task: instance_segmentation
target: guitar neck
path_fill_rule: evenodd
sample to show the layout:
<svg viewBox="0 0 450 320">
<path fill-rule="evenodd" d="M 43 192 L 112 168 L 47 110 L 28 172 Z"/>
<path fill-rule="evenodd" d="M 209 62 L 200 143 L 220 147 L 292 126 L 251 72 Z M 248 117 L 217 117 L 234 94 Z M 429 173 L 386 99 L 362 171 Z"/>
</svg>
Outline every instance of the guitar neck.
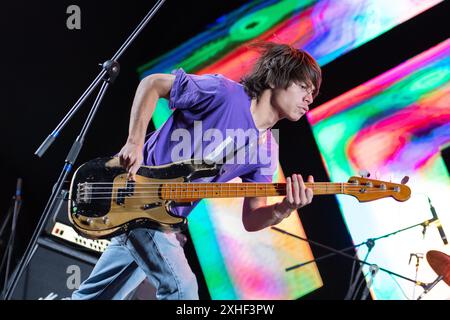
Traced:
<svg viewBox="0 0 450 320">
<path fill-rule="evenodd" d="M 162 198 L 166 200 L 187 200 L 209 198 L 227 198 L 250 197 L 261 197 L 282 196 L 286 196 L 286 183 L 166 183 L 162 185 L 161 194 Z M 345 194 L 345 187 L 349 183 L 340 183 L 318 182 L 312 183 L 306 182 L 305 186 L 313 190 L 314 195 Z"/>
</svg>

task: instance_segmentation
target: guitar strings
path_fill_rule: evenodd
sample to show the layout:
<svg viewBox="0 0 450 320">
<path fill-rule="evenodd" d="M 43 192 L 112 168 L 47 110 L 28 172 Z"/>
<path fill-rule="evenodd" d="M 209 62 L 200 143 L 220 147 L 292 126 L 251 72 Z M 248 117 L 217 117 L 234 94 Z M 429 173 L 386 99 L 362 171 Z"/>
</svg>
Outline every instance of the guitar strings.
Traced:
<svg viewBox="0 0 450 320">
<path fill-rule="evenodd" d="M 237 187 L 229 188 L 218 188 L 214 187 L 206 188 L 198 188 L 194 189 L 178 188 L 177 189 L 166 187 L 156 187 L 154 188 L 134 188 L 132 193 L 141 192 L 153 191 L 172 192 L 193 192 L 212 191 L 217 192 L 236 191 L 263 191 L 282 190 L 286 190 L 286 187 L 280 187 L 268 188 L 264 189 L 258 188 L 253 189 Z M 367 191 L 376 189 L 378 191 L 396 191 L 393 189 L 385 189 L 357 187 L 343 187 L 345 188 L 337 187 L 317 187 L 313 188 L 307 187 L 308 189 L 319 190 L 359 190 L 364 189 Z M 108 193 L 116 191 L 119 192 L 120 190 L 125 191 L 127 190 L 124 188 L 114 188 L 110 189 L 104 188 L 99 188 L 95 191 L 87 190 L 81 191 L 78 193 L 83 194 Z M 102 190 L 104 191 L 97 191 Z"/>
<path fill-rule="evenodd" d="M 190 192 L 194 191 L 196 192 L 204 190 L 211 191 L 244 190 L 251 191 L 258 190 L 262 190 L 261 188 L 248 188 L 237 186 L 232 186 L 218 187 L 214 186 L 190 187 L 186 188 L 181 186 L 176 188 L 165 186 L 157 186 L 153 187 L 138 187 L 132 188 L 133 191 L 138 190 L 138 191 L 145 190 L 151 191 L 153 190 L 176 191 Z M 359 186 L 314 186 L 312 187 L 306 186 L 307 188 L 317 190 L 328 190 L 339 189 L 353 190 L 368 189 L 366 190 L 376 189 L 382 191 L 387 191 L 395 189 L 383 189 L 375 187 Z M 111 188 L 106 187 L 102 188 L 91 188 L 88 190 L 83 190 L 79 193 L 92 193 L 98 192 L 97 190 L 103 190 L 103 192 L 125 190 L 128 188 L 115 187 Z M 278 186 L 276 187 L 267 187 L 263 190 L 286 190 L 286 186 Z M 91 190 L 96 190 L 93 192 Z"/>
<path fill-rule="evenodd" d="M 267 188 L 286 188 L 287 184 L 283 183 L 273 183 L 249 184 L 230 184 L 226 183 L 220 184 L 215 185 L 210 183 L 189 183 L 183 184 L 179 183 L 175 183 L 170 186 L 170 183 L 155 183 L 150 186 L 146 186 L 136 185 L 132 187 L 128 187 L 123 185 L 101 186 L 97 187 L 91 187 L 87 190 L 106 190 L 131 189 L 135 190 L 137 189 L 141 190 L 164 189 L 177 190 L 182 189 L 182 190 L 198 188 L 204 189 L 205 187 L 210 188 L 222 189 L 237 188 L 244 189 L 242 188 L 253 189 L 248 186 L 254 187 L 256 189 L 261 186 L 265 186 L 267 190 Z M 375 186 L 370 186 L 347 184 L 322 185 L 318 184 L 311 185 L 305 184 L 306 187 L 314 189 L 321 188 L 331 189 L 332 188 L 376 188 Z"/>
<path fill-rule="evenodd" d="M 142 183 L 136 184 L 131 188 L 148 188 L 172 185 L 176 187 L 193 186 L 209 186 L 213 187 L 218 186 L 259 186 L 257 185 L 269 186 L 286 187 L 287 183 L 227 183 L 194 183 L 172 182 L 160 182 L 158 183 Z M 339 187 L 343 186 L 354 187 L 372 187 L 374 186 L 361 185 L 357 185 L 350 183 L 336 183 L 316 182 L 312 183 L 305 182 L 305 185 L 309 185 L 312 184 L 312 187 L 316 186 L 319 187 Z M 127 186 L 119 183 L 88 183 L 84 184 L 80 184 L 83 186 L 100 185 L 106 185 L 104 186 L 95 186 L 90 189 L 101 188 L 105 188 L 109 186 L 121 188 L 127 188 Z"/>
<path fill-rule="evenodd" d="M 221 198 L 233 197 L 237 197 L 239 191 L 246 193 L 251 193 L 252 196 L 266 196 L 270 192 L 280 192 L 280 196 L 286 195 L 286 183 L 225 183 L 218 185 L 214 185 L 210 183 L 190 183 L 170 182 L 158 183 L 152 182 L 150 183 L 140 183 L 132 187 L 132 191 L 133 197 L 127 199 L 142 199 L 151 196 L 157 196 L 164 194 L 172 198 L 200 197 L 201 193 L 203 197 L 213 196 L 218 193 L 236 193 L 235 195 L 229 194 L 223 194 Z M 337 183 L 317 182 L 310 186 L 306 186 L 317 192 L 327 192 L 337 194 L 345 194 L 345 191 L 350 192 L 356 192 L 360 194 L 375 193 L 394 191 L 393 189 L 377 189 L 372 186 L 355 185 L 350 183 Z M 89 195 L 97 195 L 93 197 L 88 198 L 92 200 L 111 199 L 110 193 L 119 192 L 119 189 L 125 189 L 130 187 L 116 183 L 99 182 L 95 183 L 88 183 L 88 185 L 105 185 L 100 187 L 93 187 L 88 191 L 82 191 L 78 193 L 79 198 Z M 258 185 L 262 185 L 267 186 L 265 190 L 258 189 Z M 254 190 L 248 188 L 249 185 L 255 186 Z M 108 195 L 108 197 L 102 197 L 99 195 Z M 92 192 L 91 190 L 104 190 Z M 362 188 L 366 190 L 361 192 Z"/>
<path fill-rule="evenodd" d="M 157 187 L 152 188 L 132 188 L 133 192 L 136 191 L 146 191 L 161 190 L 167 192 L 188 192 L 211 191 L 216 191 L 221 192 L 231 190 L 238 190 L 255 191 L 260 190 L 264 191 L 279 190 L 286 190 L 286 187 L 275 187 L 263 189 L 259 188 L 254 189 L 237 187 L 229 188 L 230 187 L 222 188 L 213 187 L 205 188 L 205 187 L 193 189 L 194 188 L 185 188 Z M 375 189 L 381 191 L 396 191 L 393 189 L 384 189 L 373 187 L 317 187 L 306 187 L 314 190 L 339 190 L 343 189 L 348 190 L 360 190 L 362 189 L 371 190 Z M 92 192 L 93 189 L 81 191 L 78 193 L 88 193 L 93 194 L 98 192 L 103 193 L 108 193 L 112 191 L 126 190 L 126 188 L 98 188 Z M 97 191 L 102 190 L 104 191 Z"/>
<path fill-rule="evenodd" d="M 171 184 L 178 185 L 182 184 L 189 185 L 210 185 L 216 182 L 139 182 L 138 185 L 152 185 Z M 263 185 L 267 184 L 274 185 L 284 185 L 287 183 L 284 183 L 254 182 L 232 183 L 218 182 L 218 184 L 231 185 Z M 123 183 L 121 182 L 95 182 L 91 183 L 79 183 L 82 185 L 118 185 Z M 311 184 L 318 185 L 340 185 L 342 184 L 355 185 L 347 182 L 341 183 L 319 182 L 315 182 Z M 312 182 L 305 182 L 305 184 L 309 184 Z"/>
<path fill-rule="evenodd" d="M 184 195 L 180 194 L 176 194 L 168 195 L 168 200 L 176 198 L 182 199 L 187 198 L 199 199 L 195 197 L 207 198 L 215 196 L 212 194 L 207 194 L 203 193 L 202 195 L 198 194 L 186 194 Z M 135 199 L 145 199 L 153 196 L 158 197 L 162 194 L 158 193 L 144 193 L 144 195 L 134 195 L 131 197 L 127 197 L 128 200 Z M 89 197 L 89 200 L 103 200 L 112 199 L 111 196 L 104 197 L 100 196 L 96 196 L 92 197 Z M 226 195 L 225 194 L 215 198 L 245 197 L 245 195 L 232 194 Z M 260 197 L 268 196 L 267 193 L 265 192 L 255 192 L 250 195 L 255 197 L 262 196 Z M 377 190 L 368 190 L 360 193 L 361 195 L 373 193 L 381 193 Z M 285 193 L 281 193 L 278 195 L 274 194 L 268 195 L 271 196 L 285 196 Z M 342 193 L 335 192 L 332 194 L 340 194 Z M 340 191 L 339 189 L 335 191 Z M 319 193 L 315 195 L 320 195 Z"/>
</svg>

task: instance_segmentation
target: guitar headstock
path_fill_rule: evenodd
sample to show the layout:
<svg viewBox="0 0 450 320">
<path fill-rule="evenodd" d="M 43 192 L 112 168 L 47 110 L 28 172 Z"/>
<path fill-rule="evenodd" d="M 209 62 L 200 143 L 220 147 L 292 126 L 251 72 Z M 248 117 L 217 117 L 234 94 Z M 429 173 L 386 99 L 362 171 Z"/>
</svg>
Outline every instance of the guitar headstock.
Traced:
<svg viewBox="0 0 450 320">
<path fill-rule="evenodd" d="M 365 202 L 379 199 L 388 197 L 392 197 L 396 200 L 401 202 L 409 199 L 411 194 L 410 188 L 404 184 L 400 184 L 378 180 L 371 179 L 360 177 L 352 176 L 348 181 L 344 188 L 344 193 L 350 195 L 354 196 L 361 202 Z"/>
</svg>

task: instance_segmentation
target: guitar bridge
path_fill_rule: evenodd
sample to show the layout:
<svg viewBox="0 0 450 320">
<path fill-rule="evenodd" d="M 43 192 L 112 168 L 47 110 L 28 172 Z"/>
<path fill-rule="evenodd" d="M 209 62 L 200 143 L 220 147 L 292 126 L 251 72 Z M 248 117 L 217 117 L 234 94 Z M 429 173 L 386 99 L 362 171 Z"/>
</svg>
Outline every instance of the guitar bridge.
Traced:
<svg viewBox="0 0 450 320">
<path fill-rule="evenodd" d="M 77 195 L 76 199 L 77 203 L 81 203 L 88 204 L 91 202 L 92 190 L 92 185 L 88 183 L 84 182 L 86 183 L 79 183 L 77 187 Z"/>
</svg>

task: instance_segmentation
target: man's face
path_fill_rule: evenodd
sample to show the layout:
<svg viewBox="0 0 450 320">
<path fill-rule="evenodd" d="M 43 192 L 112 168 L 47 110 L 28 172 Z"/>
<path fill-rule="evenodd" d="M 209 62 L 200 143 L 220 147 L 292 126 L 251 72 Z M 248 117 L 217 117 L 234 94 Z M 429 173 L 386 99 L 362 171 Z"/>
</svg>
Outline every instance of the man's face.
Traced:
<svg viewBox="0 0 450 320">
<path fill-rule="evenodd" d="M 299 82 L 293 82 L 286 89 L 282 88 L 278 88 L 272 89 L 272 98 L 271 103 L 278 111 L 283 118 L 286 118 L 291 121 L 297 121 L 304 115 L 309 111 L 309 106 L 313 101 L 313 93 L 315 89 L 313 85 L 309 85 L 303 81 Z"/>
</svg>

